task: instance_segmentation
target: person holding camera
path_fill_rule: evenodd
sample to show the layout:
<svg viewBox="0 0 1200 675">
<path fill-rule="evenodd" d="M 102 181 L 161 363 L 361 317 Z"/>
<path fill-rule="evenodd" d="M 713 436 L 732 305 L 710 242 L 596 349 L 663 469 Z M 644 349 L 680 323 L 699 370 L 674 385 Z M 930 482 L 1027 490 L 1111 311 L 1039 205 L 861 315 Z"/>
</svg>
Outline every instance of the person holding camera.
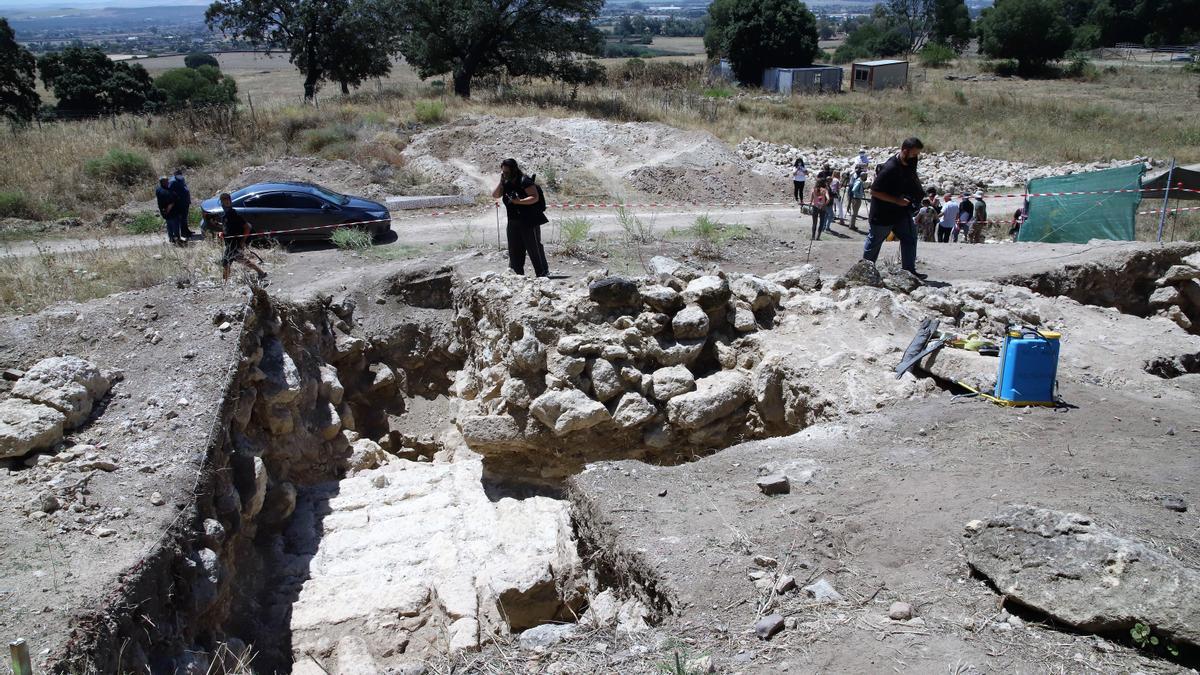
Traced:
<svg viewBox="0 0 1200 675">
<path fill-rule="evenodd" d="M 549 221 L 545 215 L 546 205 L 543 192 L 536 182 L 536 176 L 525 176 L 514 158 L 502 160 L 500 180 L 492 194 L 493 198 L 502 200 L 505 205 L 508 223 L 506 228 L 510 268 L 515 274 L 524 275 L 525 258 L 527 254 L 537 277 L 549 277 L 548 265 L 541 239 L 541 226 Z"/>
<path fill-rule="evenodd" d="M 913 217 L 919 207 L 924 193 L 917 172 L 918 159 L 924 144 L 917 138 L 911 137 L 903 141 L 900 151 L 882 165 L 871 186 L 871 204 L 869 216 L 869 229 L 864 246 L 863 259 L 875 263 L 883 243 L 890 232 L 899 240 L 902 267 L 922 280 L 927 276 L 919 273 L 915 269 L 917 243 Z"/>
<path fill-rule="evenodd" d="M 238 262 L 256 272 L 259 280 L 263 279 L 268 275 L 260 267 L 246 258 L 244 248 L 251 233 L 251 226 L 234 207 L 230 193 L 220 193 L 219 202 L 222 208 L 224 250 L 221 260 L 223 275 L 223 280 L 228 280 L 232 263 Z"/>
</svg>

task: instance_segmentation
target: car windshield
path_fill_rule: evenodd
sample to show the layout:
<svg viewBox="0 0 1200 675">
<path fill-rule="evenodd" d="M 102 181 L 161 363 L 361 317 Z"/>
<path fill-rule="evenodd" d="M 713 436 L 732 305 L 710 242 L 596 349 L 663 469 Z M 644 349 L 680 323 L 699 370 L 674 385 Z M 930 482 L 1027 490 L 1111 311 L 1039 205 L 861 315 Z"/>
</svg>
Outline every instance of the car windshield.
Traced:
<svg viewBox="0 0 1200 675">
<path fill-rule="evenodd" d="M 336 204 L 343 205 L 349 203 L 350 199 L 346 196 L 319 186 L 313 185 L 311 189 L 313 193 L 327 200 Z"/>
<path fill-rule="evenodd" d="M 231 200 L 235 203 L 240 203 L 243 198 L 248 195 L 256 192 L 256 187 L 252 185 L 241 189 L 231 193 Z"/>
</svg>

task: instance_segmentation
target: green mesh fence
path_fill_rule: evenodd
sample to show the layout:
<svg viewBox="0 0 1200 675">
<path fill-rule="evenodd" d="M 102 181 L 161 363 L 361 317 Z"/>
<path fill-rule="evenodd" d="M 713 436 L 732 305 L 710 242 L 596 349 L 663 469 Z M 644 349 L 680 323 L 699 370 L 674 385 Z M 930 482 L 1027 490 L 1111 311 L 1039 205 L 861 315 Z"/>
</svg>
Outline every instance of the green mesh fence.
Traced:
<svg viewBox="0 0 1200 675">
<path fill-rule="evenodd" d="M 1092 239 L 1131 240 L 1135 239 L 1135 219 L 1141 196 L 1138 192 L 1104 192 L 1116 190 L 1135 190 L 1140 188 L 1144 165 L 1138 165 L 1038 179 L 1028 182 L 1027 192 L 1031 194 L 1052 193 L 1103 192 L 1103 194 L 1069 194 L 1058 196 L 1030 196 L 1028 218 L 1019 231 L 1019 242 L 1056 242 L 1085 243 Z"/>
</svg>

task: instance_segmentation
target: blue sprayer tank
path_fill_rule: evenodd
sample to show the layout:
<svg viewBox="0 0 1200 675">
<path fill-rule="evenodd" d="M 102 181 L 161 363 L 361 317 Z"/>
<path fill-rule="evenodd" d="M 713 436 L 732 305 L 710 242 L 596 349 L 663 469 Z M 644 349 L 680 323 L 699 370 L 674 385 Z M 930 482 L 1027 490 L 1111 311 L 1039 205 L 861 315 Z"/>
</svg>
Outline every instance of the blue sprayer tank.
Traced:
<svg viewBox="0 0 1200 675">
<path fill-rule="evenodd" d="M 1061 335 L 1057 332 L 1011 327 L 1006 334 L 999 357 L 999 367 L 994 396 L 1006 403 L 1017 405 L 1053 405 L 1055 401 L 1054 393 Z"/>
</svg>

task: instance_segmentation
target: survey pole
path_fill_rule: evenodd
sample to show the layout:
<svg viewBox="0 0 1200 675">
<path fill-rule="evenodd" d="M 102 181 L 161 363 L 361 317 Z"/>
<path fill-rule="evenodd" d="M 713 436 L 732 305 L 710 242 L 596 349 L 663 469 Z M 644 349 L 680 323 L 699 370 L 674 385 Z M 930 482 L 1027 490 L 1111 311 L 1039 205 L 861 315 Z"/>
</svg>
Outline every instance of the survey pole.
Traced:
<svg viewBox="0 0 1200 675">
<path fill-rule="evenodd" d="M 1161 245 L 1163 238 L 1163 234 L 1167 213 L 1169 194 L 1175 166 L 1176 162 L 1173 156 L 1168 172 L 1162 205 L 1160 213 L 1160 220 L 1158 230 L 1157 240 Z"/>
</svg>

